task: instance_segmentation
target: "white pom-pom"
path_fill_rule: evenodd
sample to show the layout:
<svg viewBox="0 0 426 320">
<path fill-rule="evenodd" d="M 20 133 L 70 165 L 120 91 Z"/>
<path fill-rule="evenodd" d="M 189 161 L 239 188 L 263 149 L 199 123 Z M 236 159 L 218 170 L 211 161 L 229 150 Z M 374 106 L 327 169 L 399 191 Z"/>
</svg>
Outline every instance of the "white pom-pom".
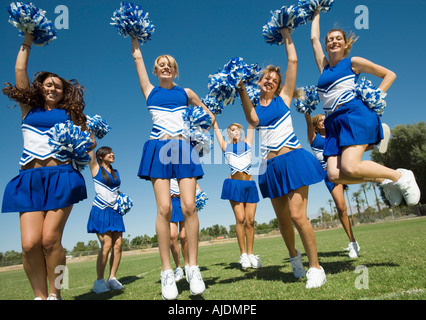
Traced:
<svg viewBox="0 0 426 320">
<path fill-rule="evenodd" d="M 196 210 L 197 212 L 202 210 L 205 206 L 208 199 L 208 198 L 205 192 L 198 189 L 197 188 L 196 197 Z"/>
<path fill-rule="evenodd" d="M 20 30 L 19 35 L 23 37 L 26 33 L 34 35 L 33 42 L 35 46 L 45 46 L 55 39 L 56 39 L 56 30 L 53 23 L 45 17 L 46 11 L 38 8 L 33 3 L 12 2 L 8 9 L 10 15 L 8 21 L 13 25 Z"/>
<path fill-rule="evenodd" d="M 120 2 L 120 8 L 115 10 L 113 14 L 112 21 L 111 25 L 115 26 L 119 34 L 125 37 L 136 37 L 141 45 L 142 44 L 151 39 L 151 36 L 155 30 L 155 27 L 152 23 L 148 18 L 149 14 L 142 9 L 138 6 L 131 3 L 125 2 Z"/>
<path fill-rule="evenodd" d="M 116 205 L 117 206 L 116 210 L 123 216 L 129 212 L 133 206 L 133 203 L 131 199 L 126 195 L 120 192 L 119 192 L 117 196 Z"/>
<path fill-rule="evenodd" d="M 107 122 L 100 116 L 98 115 L 94 115 L 96 116 L 86 116 L 87 119 L 86 124 L 89 130 L 90 131 L 94 134 L 96 138 L 101 139 L 111 130 L 111 128 Z"/>
<path fill-rule="evenodd" d="M 207 95 L 206 97 L 201 99 L 202 103 L 214 114 L 221 114 L 223 109 L 223 102 L 221 101 L 217 101 L 216 97 L 211 96 Z"/>
<path fill-rule="evenodd" d="M 211 138 L 210 134 L 205 131 L 210 128 L 212 124 L 212 120 L 209 114 L 200 106 L 188 106 L 182 115 L 184 123 L 183 135 L 187 137 L 193 147 L 198 153 L 200 157 L 206 154 L 210 151 L 212 145 Z"/>
<path fill-rule="evenodd" d="M 317 10 L 325 12 L 330 10 L 334 1 L 335 0 L 299 0 L 298 5 L 301 8 L 306 12 L 306 20 L 307 22 L 311 22 L 313 17 L 314 11 Z"/>
<path fill-rule="evenodd" d="M 293 100 L 294 106 L 295 104 L 296 110 L 300 113 L 305 113 L 310 114 L 316 109 L 316 105 L 320 102 L 319 95 L 317 91 L 317 87 L 315 86 L 307 86 L 299 88 L 295 91 L 298 91 L 302 93 L 302 96 Z"/>
<path fill-rule="evenodd" d="M 383 115 L 386 104 L 385 98 L 387 94 L 380 89 L 378 89 L 373 85 L 371 81 L 368 80 L 363 77 L 356 85 L 355 92 L 357 97 L 361 99 L 368 107 L 374 110 L 377 114 L 379 116 Z"/>
</svg>

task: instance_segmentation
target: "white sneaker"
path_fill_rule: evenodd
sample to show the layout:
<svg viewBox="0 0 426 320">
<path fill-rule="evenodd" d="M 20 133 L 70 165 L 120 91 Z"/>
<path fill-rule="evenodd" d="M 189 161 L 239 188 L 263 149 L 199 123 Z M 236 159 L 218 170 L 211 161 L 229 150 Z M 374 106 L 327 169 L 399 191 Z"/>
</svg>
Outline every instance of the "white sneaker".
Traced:
<svg viewBox="0 0 426 320">
<path fill-rule="evenodd" d="M 107 283 L 110 289 L 113 290 L 123 290 L 124 288 L 120 282 L 114 277 L 112 278 L 107 280 Z"/>
<path fill-rule="evenodd" d="M 388 145 L 390 139 L 391 131 L 388 125 L 384 123 L 382 123 L 382 129 L 384 137 L 377 145 L 374 145 L 375 150 L 376 150 L 380 153 L 384 153 L 387 151 Z"/>
<path fill-rule="evenodd" d="M 402 175 L 399 180 L 394 183 L 400 190 L 404 198 L 407 205 L 412 206 L 416 205 L 420 200 L 421 193 L 419 188 L 416 182 L 414 174 L 411 170 L 403 169 L 399 168 L 398 170 Z"/>
<path fill-rule="evenodd" d="M 205 292 L 205 284 L 203 280 L 198 266 L 190 266 L 188 271 L 187 278 L 188 281 L 190 286 L 190 291 L 192 295 L 197 295 L 201 294 Z"/>
<path fill-rule="evenodd" d="M 189 283 L 188 275 L 189 273 L 189 264 L 187 264 L 187 266 L 186 264 L 184 268 L 185 270 L 185 276 L 188 283 Z"/>
<path fill-rule="evenodd" d="M 250 254 L 249 256 L 248 254 L 248 259 L 250 263 L 252 268 L 258 268 L 262 267 L 261 263 L 258 261 L 263 259 L 260 259 L 258 255 L 255 256 L 254 254 Z"/>
<path fill-rule="evenodd" d="M 246 269 L 250 267 L 251 267 L 251 263 L 250 262 L 247 254 L 245 253 L 243 253 L 240 257 L 240 258 L 239 262 L 242 268 L 242 269 Z"/>
<path fill-rule="evenodd" d="M 177 267 L 175 271 L 174 278 L 176 282 L 181 281 L 179 280 L 183 279 L 184 274 L 182 268 L 178 267 Z"/>
<path fill-rule="evenodd" d="M 304 269 L 302 261 L 300 252 L 297 251 L 297 256 L 292 258 L 291 256 L 290 259 L 290 260 L 295 278 L 301 278 L 305 277 L 306 273 L 305 269 Z"/>
<path fill-rule="evenodd" d="M 348 246 L 349 256 L 351 258 L 358 258 L 359 256 L 359 247 L 357 242 L 350 242 Z"/>
<path fill-rule="evenodd" d="M 165 300 L 173 300 L 177 299 L 178 295 L 178 290 L 174 279 L 174 275 L 172 270 L 166 270 L 161 272 L 161 284 L 162 298 Z"/>
<path fill-rule="evenodd" d="M 99 279 L 101 280 L 95 280 L 94 285 L 92 291 L 98 294 L 110 291 L 110 289 L 104 279 Z"/>
<path fill-rule="evenodd" d="M 386 198 L 389 202 L 392 207 L 395 207 L 400 205 L 403 199 L 403 196 L 399 188 L 395 185 L 393 181 L 388 179 L 385 179 L 381 184 L 384 193 Z"/>
<path fill-rule="evenodd" d="M 320 267 L 321 269 L 314 268 L 310 268 L 307 273 L 307 279 L 306 288 L 308 289 L 313 288 L 317 288 L 323 285 L 326 281 L 326 276 L 324 271 L 322 267 Z"/>
<path fill-rule="evenodd" d="M 53 293 L 50 293 L 46 300 L 59 300 L 57 297 L 57 295 Z M 63 298 L 59 299 L 62 300 L 62 299 Z"/>
</svg>

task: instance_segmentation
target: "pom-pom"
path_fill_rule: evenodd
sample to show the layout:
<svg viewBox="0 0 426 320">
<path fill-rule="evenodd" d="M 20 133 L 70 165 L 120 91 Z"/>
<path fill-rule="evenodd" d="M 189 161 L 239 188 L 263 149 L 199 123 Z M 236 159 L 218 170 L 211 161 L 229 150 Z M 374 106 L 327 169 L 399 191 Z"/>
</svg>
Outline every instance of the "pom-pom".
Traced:
<svg viewBox="0 0 426 320">
<path fill-rule="evenodd" d="M 117 206 L 116 210 L 123 216 L 129 212 L 133 206 L 133 203 L 131 199 L 126 195 L 120 192 L 119 192 L 117 196 L 116 205 Z"/>
<path fill-rule="evenodd" d="M 196 201 L 196 210 L 197 212 L 202 210 L 205 206 L 208 199 L 208 198 L 205 192 L 200 190 L 197 188 L 195 203 Z"/>
<path fill-rule="evenodd" d="M 56 30 L 53 23 L 45 17 L 46 11 L 38 8 L 33 3 L 12 2 L 8 9 L 10 15 L 8 21 L 13 25 L 20 30 L 19 35 L 23 37 L 26 33 L 34 35 L 33 43 L 37 46 L 45 46 L 55 39 L 56 39 Z"/>
<path fill-rule="evenodd" d="M 221 114 L 223 109 L 223 102 L 221 101 L 217 101 L 216 97 L 211 96 L 207 95 L 206 97 L 201 99 L 202 103 L 214 114 Z"/>
<path fill-rule="evenodd" d="M 125 37 L 136 37 L 141 45 L 142 44 L 151 39 L 151 34 L 155 31 L 155 27 L 152 23 L 148 18 L 149 14 L 142 9 L 138 6 L 131 3 L 125 2 L 120 2 L 120 8 L 115 10 L 113 14 L 112 21 L 111 25 L 115 26 L 119 34 Z"/>
<path fill-rule="evenodd" d="M 378 89 L 373 85 L 371 81 L 368 80 L 363 77 L 356 85 L 355 92 L 356 96 L 362 100 L 368 107 L 372 109 L 376 112 L 379 117 L 384 113 L 384 109 L 386 106 L 386 102 L 384 99 L 387 94 L 380 89 Z"/>
<path fill-rule="evenodd" d="M 52 146 L 54 152 L 67 155 L 72 160 L 75 167 L 80 171 L 84 169 L 84 167 L 90 163 L 91 158 L 88 153 L 93 145 L 93 142 L 90 136 L 90 132 L 83 131 L 69 120 L 65 122 L 56 124 L 50 131 L 49 134 L 50 137 L 48 142 L 50 146 Z"/>
<path fill-rule="evenodd" d="M 334 1 L 335 0 L 299 0 L 298 5 L 301 8 L 306 12 L 306 21 L 311 23 L 313 16 L 315 10 L 323 11 L 325 12 L 330 10 Z"/>
<path fill-rule="evenodd" d="M 259 86 L 255 84 L 251 84 L 246 86 L 246 90 L 249 97 L 249 98 L 255 107 L 259 103 L 260 95 L 260 90 Z"/>
<path fill-rule="evenodd" d="M 200 157 L 206 154 L 210 151 L 212 145 L 211 140 L 211 136 L 205 131 L 210 128 L 212 124 L 212 120 L 209 114 L 203 110 L 202 106 L 188 106 L 182 115 L 184 123 L 183 135 L 189 138 L 190 142 L 193 147 L 198 153 Z"/>
<path fill-rule="evenodd" d="M 297 91 L 302 95 L 299 97 L 294 99 L 294 104 L 298 112 L 301 113 L 306 114 L 304 113 L 310 114 L 316 109 L 316 105 L 320 102 L 319 95 L 317 91 L 317 87 L 315 86 L 307 86 L 299 88 L 295 91 Z"/>
<path fill-rule="evenodd" d="M 86 116 L 87 119 L 86 124 L 89 130 L 90 131 L 94 134 L 97 139 L 102 139 L 111 129 L 111 128 L 107 122 L 100 116 L 98 115 L 94 115 L 96 116 Z"/>
<path fill-rule="evenodd" d="M 229 104 L 233 104 L 234 100 L 238 95 L 236 88 L 236 86 L 241 79 L 248 85 L 249 85 L 259 78 L 260 72 L 260 67 L 256 64 L 249 65 L 244 62 L 242 58 L 237 57 L 232 59 L 224 65 L 224 68 L 217 73 L 209 76 L 210 79 L 208 84 L 209 94 L 210 97 L 214 97 L 218 102 L 222 102 L 224 106 Z"/>
<path fill-rule="evenodd" d="M 264 38 L 267 43 L 280 45 L 284 44 L 283 38 L 280 32 L 281 29 L 287 27 L 291 34 L 295 29 L 295 28 L 306 23 L 306 13 L 301 7 L 294 5 L 289 6 L 284 6 L 280 9 L 271 12 L 271 16 L 267 22 L 263 27 L 263 31 L 262 33 Z"/>
</svg>

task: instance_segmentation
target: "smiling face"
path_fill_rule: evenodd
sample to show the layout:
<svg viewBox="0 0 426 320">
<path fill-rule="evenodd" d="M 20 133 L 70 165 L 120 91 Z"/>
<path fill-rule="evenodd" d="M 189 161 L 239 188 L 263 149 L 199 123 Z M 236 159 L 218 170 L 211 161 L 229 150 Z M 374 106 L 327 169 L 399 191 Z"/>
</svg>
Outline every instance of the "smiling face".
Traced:
<svg viewBox="0 0 426 320">
<path fill-rule="evenodd" d="M 341 31 L 337 30 L 333 31 L 331 31 L 327 34 L 326 39 L 326 46 L 325 51 L 329 54 L 334 54 L 345 55 L 345 51 L 348 47 L 345 36 Z"/>
<path fill-rule="evenodd" d="M 103 158 L 102 160 L 105 164 L 109 165 L 113 163 L 114 163 L 115 157 L 115 156 L 112 150 L 111 151 L 111 152 L 106 154 Z"/>
<path fill-rule="evenodd" d="M 43 89 L 43 95 L 46 105 L 53 108 L 61 101 L 64 95 L 63 89 L 64 90 L 62 81 L 57 77 L 49 77 L 44 80 L 42 87 Z"/>
<path fill-rule="evenodd" d="M 165 55 L 158 57 L 155 63 L 154 70 L 154 74 L 160 79 L 166 79 L 172 81 L 178 76 L 178 69 L 176 61 L 170 56 L 166 55 Z"/>
<path fill-rule="evenodd" d="M 268 94 L 275 94 L 275 93 L 279 88 L 281 83 L 281 79 L 280 75 L 276 72 L 275 71 L 271 71 L 266 73 L 265 73 L 258 82 L 259 87 L 261 91 L 262 92 Z"/>
</svg>

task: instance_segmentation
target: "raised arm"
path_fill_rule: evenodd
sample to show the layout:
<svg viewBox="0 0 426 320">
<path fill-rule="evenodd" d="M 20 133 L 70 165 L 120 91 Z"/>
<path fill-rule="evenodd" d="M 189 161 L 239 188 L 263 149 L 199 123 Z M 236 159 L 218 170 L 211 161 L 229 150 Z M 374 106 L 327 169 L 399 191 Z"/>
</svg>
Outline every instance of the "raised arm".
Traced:
<svg viewBox="0 0 426 320">
<path fill-rule="evenodd" d="M 92 177 L 95 177 L 97 174 L 99 170 L 99 165 L 97 161 L 96 162 L 96 157 L 94 151 L 94 149 L 92 149 L 89 153 L 90 158 L 91 156 L 91 162 L 90 160 L 89 166 L 91 171 Z"/>
<path fill-rule="evenodd" d="M 383 79 L 378 89 L 381 89 L 384 93 L 388 89 L 396 78 L 396 74 L 392 71 L 386 68 L 376 64 L 366 59 L 359 57 L 351 57 L 351 63 L 352 69 L 357 73 L 366 73 L 374 75 Z"/>
<path fill-rule="evenodd" d="M 31 87 L 30 82 L 27 71 L 28 64 L 30 51 L 34 36 L 30 34 L 25 33 L 25 37 L 23 42 L 18 53 L 15 66 L 15 73 L 16 87 L 19 89 L 27 89 Z M 20 103 L 21 112 L 23 117 L 27 114 L 31 107 L 27 105 Z"/>
<path fill-rule="evenodd" d="M 217 123 L 217 121 L 215 121 L 213 125 L 214 131 L 215 134 L 222 151 L 224 152 L 226 148 L 227 144 L 224 139 L 220 129 Z"/>
<path fill-rule="evenodd" d="M 288 64 L 285 77 L 285 82 L 283 87 L 280 93 L 281 98 L 283 99 L 287 106 L 291 106 L 291 101 L 293 97 L 294 92 L 296 83 L 297 71 L 297 56 L 295 47 L 290 35 L 288 28 L 284 28 L 279 31 L 283 37 L 285 45 L 287 56 Z"/>
<path fill-rule="evenodd" d="M 247 130 L 246 139 L 245 137 L 245 142 L 251 147 L 253 141 L 254 133 L 254 127 L 251 125 L 250 124 Z"/>
<path fill-rule="evenodd" d="M 237 84 L 237 88 L 239 95 L 243 108 L 244 113 L 247 121 L 251 126 L 255 127 L 258 125 L 259 121 L 258 117 L 256 113 L 255 108 L 252 102 L 249 97 L 244 84 L 242 80 Z"/>
<path fill-rule="evenodd" d="M 314 14 L 311 26 L 311 41 L 314 53 L 315 60 L 320 73 L 322 73 L 323 70 L 326 65 L 328 65 L 328 61 L 324 53 L 320 40 L 320 11 L 316 10 Z"/>
<path fill-rule="evenodd" d="M 311 146 L 314 140 L 316 135 L 315 132 L 311 117 L 309 114 L 305 113 L 305 118 L 307 126 L 307 133 L 309 144 L 310 142 Z"/>
<path fill-rule="evenodd" d="M 137 72 L 139 79 L 141 90 L 146 100 L 154 87 L 151 83 L 149 79 L 148 75 L 143 58 L 139 43 L 137 38 L 132 38 L 131 42 L 132 46 L 132 53 L 135 63 Z"/>
</svg>

